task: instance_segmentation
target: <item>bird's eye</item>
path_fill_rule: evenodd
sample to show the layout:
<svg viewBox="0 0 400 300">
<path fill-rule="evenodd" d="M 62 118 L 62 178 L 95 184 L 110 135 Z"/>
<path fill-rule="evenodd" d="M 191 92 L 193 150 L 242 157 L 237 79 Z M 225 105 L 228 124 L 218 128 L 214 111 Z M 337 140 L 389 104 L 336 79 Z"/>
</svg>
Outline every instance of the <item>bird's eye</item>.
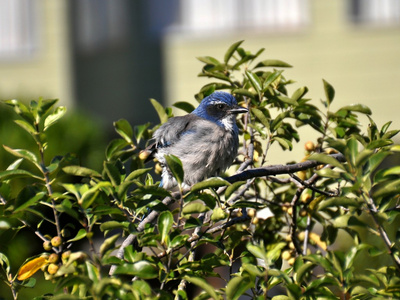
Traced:
<svg viewBox="0 0 400 300">
<path fill-rule="evenodd" d="M 217 108 L 221 110 L 224 109 L 225 105 L 223 104 L 219 104 L 218 103 Z"/>
</svg>

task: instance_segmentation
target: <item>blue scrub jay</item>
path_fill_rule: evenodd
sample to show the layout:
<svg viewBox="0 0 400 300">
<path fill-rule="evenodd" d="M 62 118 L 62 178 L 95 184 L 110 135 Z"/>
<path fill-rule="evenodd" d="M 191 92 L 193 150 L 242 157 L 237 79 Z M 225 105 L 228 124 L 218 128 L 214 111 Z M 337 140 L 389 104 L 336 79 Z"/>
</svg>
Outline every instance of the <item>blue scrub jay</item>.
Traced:
<svg viewBox="0 0 400 300">
<path fill-rule="evenodd" d="M 248 111 L 247 109 L 238 105 L 236 100 L 231 94 L 221 91 L 217 91 L 202 100 L 198 107 L 192 112 L 184 116 L 170 118 L 169 120 L 156 130 L 153 136 L 155 143 L 151 146 L 152 156 L 156 157 L 163 167 L 161 184 L 160 185 L 167 189 L 171 189 L 178 184 L 166 165 L 165 155 L 170 154 L 177 156 L 182 162 L 184 173 L 184 181 L 183 186 L 188 187 L 209 177 L 213 176 L 217 176 L 224 171 L 231 165 L 237 154 L 239 142 L 238 141 L 238 128 L 236 122 L 236 115 L 240 113 L 244 113 Z"/>
</svg>

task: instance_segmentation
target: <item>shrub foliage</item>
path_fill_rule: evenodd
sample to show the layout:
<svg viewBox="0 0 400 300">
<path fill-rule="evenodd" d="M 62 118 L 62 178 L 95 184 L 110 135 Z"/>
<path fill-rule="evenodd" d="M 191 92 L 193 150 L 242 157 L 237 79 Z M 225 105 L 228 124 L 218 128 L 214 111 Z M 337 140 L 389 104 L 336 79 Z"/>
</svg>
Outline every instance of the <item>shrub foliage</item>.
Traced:
<svg viewBox="0 0 400 300">
<path fill-rule="evenodd" d="M 307 87 L 302 87 L 289 94 L 287 87 L 294 82 L 284 77 L 284 69 L 292 66 L 280 60 L 260 60 L 263 49 L 255 53 L 244 50 L 241 41 L 230 46 L 221 60 L 207 56 L 197 58 L 204 64 L 199 75 L 211 79 L 195 96 L 199 101 L 216 90 L 230 91 L 249 112 L 238 120 L 242 138 L 239 156 L 226 176 L 208 179 L 194 185 L 189 191 L 179 187 L 174 193 L 160 188 L 151 166 L 144 166 L 141 151 L 159 125 L 144 124 L 133 128 L 125 119 L 113 124 L 120 137 L 111 141 L 105 150 L 105 159 L 101 171 L 79 165 L 74 155 L 56 156 L 47 164 L 47 130 L 61 119 L 66 111 L 65 107 L 56 107 L 56 100 L 36 100 L 27 105 L 15 100 L 3 102 L 13 108 L 18 118 L 15 122 L 26 131 L 37 145 L 36 151 L 12 148 L 5 141 L 4 149 L 16 160 L 0 172 L 0 239 L 8 244 L 25 230 L 44 246 L 20 265 L 14 265 L 6 254 L 19 249 L 7 249 L 0 253 L 1 277 L 9 287 L 9 294 L 16 299 L 22 288 L 35 288 L 36 280 L 42 279 L 52 284 L 46 294 L 35 299 L 224 299 L 291 299 L 392 299 L 400 297 L 400 263 L 398 238 L 400 175 L 400 166 L 380 167 L 382 162 L 400 149 L 390 140 L 400 130 L 390 130 L 390 121 L 379 128 L 372 118 L 370 109 L 361 103 L 335 108 L 335 90 L 327 81 L 323 81 L 325 95 L 320 104 L 307 98 Z M 267 165 L 269 151 L 273 146 L 289 152 L 293 144 L 300 141 L 299 127 L 312 127 L 315 139 L 305 143 L 306 154 L 302 162 L 288 161 L 287 165 Z M 179 183 L 183 181 L 182 163 L 176 157 L 168 157 L 168 165 Z M 156 100 L 151 100 L 162 123 L 172 116 L 171 108 L 164 109 Z M 184 101 L 173 105 L 187 112 L 193 111 L 193 106 Z M 23 180 L 22 188 L 12 189 L 14 180 Z M 360 116 L 369 122 L 368 126 L 361 127 Z"/>
</svg>

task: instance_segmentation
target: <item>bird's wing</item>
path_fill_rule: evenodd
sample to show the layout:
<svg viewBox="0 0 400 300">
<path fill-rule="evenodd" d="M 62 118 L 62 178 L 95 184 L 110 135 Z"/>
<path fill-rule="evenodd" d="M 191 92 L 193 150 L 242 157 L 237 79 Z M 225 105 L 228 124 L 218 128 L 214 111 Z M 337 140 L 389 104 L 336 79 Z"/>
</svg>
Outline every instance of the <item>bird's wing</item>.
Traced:
<svg viewBox="0 0 400 300">
<path fill-rule="evenodd" d="M 144 150 L 141 152 L 145 153 L 146 160 L 144 161 L 147 162 L 153 158 L 158 148 L 168 147 L 178 142 L 182 135 L 191 134 L 196 132 L 196 120 L 201 120 L 203 119 L 193 114 L 189 114 L 184 116 L 171 118 L 165 123 L 158 128 L 154 133 L 153 138 L 155 141 Z"/>
<path fill-rule="evenodd" d="M 196 128 L 197 126 L 196 121 L 203 119 L 193 114 L 189 114 L 181 117 L 175 117 L 170 119 L 165 123 L 154 133 L 154 137 L 156 145 L 156 148 L 165 147 L 172 145 L 180 140 L 181 136 L 188 134 L 196 133 Z"/>
</svg>

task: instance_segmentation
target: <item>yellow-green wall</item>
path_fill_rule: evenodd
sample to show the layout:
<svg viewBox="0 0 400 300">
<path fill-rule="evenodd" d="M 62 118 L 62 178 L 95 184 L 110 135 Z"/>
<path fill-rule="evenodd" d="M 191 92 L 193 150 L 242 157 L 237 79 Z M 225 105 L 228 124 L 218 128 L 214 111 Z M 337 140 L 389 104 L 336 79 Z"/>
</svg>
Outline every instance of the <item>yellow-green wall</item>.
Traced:
<svg viewBox="0 0 400 300">
<path fill-rule="evenodd" d="M 225 51 L 232 43 L 244 39 L 243 48 L 255 51 L 262 47 L 266 49 L 262 55 L 263 59 L 280 59 L 292 64 L 293 68 L 285 70 L 284 76 L 297 81 L 292 87 L 293 91 L 301 86 L 308 86 L 309 96 L 319 104 L 319 99 L 324 98 L 322 78 L 331 83 L 337 91 L 333 106 L 338 108 L 349 103 L 364 103 L 374 111 L 372 117 L 380 127 L 389 120 L 393 121 L 393 128 L 400 128 L 399 112 L 400 108 L 400 26 L 375 28 L 355 25 L 346 19 L 346 0 L 334 0 L 326 1 L 314 0 L 309 2 L 310 14 L 310 22 L 308 26 L 296 32 L 264 33 L 243 32 L 199 37 L 185 37 L 178 34 L 170 34 L 165 41 L 165 60 L 167 96 L 169 103 L 193 99 L 194 94 L 198 92 L 202 85 L 210 81 L 205 78 L 196 78 L 203 65 L 195 57 L 207 55 L 222 59 Z M 273 156 L 282 157 L 282 163 L 288 160 L 278 148 Z M 307 130 L 307 139 L 314 139 L 317 137 Z M 302 151 L 296 151 L 298 155 L 302 155 Z M 368 119 L 362 119 L 366 125 Z"/>
<path fill-rule="evenodd" d="M 71 84 L 71 69 L 70 58 L 71 60 L 68 27 L 68 16 L 67 1 L 62 1 L 44 0 L 42 1 L 36 1 L 37 9 L 38 31 L 39 35 L 38 39 L 37 48 L 32 56 L 9 60 L 9 61 L 0 60 L 0 99 L 17 98 L 31 100 L 39 97 L 50 98 L 60 98 L 60 103 L 69 107 L 73 106 L 73 90 Z"/>
</svg>

